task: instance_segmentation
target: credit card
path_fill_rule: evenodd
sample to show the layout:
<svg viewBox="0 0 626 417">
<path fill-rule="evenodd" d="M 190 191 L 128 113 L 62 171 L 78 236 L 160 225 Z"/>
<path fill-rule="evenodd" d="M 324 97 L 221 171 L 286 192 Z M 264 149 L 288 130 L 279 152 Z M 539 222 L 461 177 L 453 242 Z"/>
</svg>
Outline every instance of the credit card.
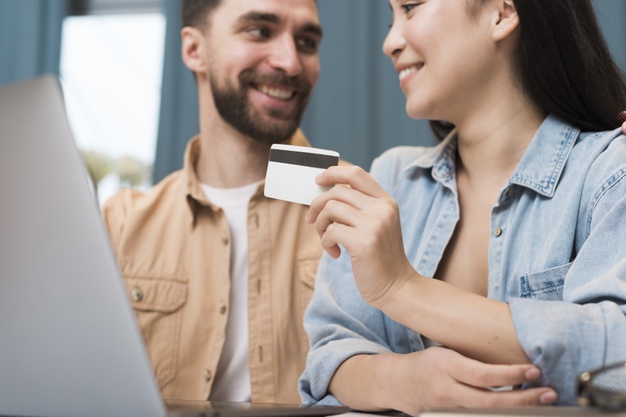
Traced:
<svg viewBox="0 0 626 417">
<path fill-rule="evenodd" d="M 312 200 L 331 187 L 321 187 L 315 183 L 315 178 L 326 169 L 339 164 L 339 152 L 317 148 L 280 144 L 274 144 L 271 148 L 265 182 L 264 195 L 268 197 L 306 205 L 310 205 Z"/>
</svg>

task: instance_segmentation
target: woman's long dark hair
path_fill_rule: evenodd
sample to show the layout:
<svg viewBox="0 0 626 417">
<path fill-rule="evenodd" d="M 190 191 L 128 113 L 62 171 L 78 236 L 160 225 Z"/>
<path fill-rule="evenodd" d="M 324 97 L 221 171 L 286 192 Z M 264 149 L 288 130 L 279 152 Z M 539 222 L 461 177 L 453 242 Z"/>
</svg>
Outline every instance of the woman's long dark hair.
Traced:
<svg viewBox="0 0 626 417">
<path fill-rule="evenodd" d="M 621 112 L 626 110 L 626 82 L 623 74 L 613 60 L 599 26 L 590 0 L 514 0 L 520 23 L 520 34 L 518 54 L 518 65 L 523 88 L 531 99 L 542 109 L 558 116 L 585 131 L 611 130 L 617 128 L 626 118 Z M 431 125 L 436 136 L 441 139 L 454 127 L 449 123 L 433 121 Z"/>
</svg>

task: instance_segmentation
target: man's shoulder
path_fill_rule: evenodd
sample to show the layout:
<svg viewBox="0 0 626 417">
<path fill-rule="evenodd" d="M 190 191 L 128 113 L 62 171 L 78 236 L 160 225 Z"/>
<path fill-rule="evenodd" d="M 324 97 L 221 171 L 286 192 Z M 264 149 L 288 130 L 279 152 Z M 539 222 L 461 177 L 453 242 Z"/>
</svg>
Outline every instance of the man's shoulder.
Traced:
<svg viewBox="0 0 626 417">
<path fill-rule="evenodd" d="M 103 205 L 102 210 L 104 217 L 108 221 L 111 216 L 124 217 L 131 212 L 136 210 L 157 209 L 161 206 L 169 205 L 180 198 L 183 193 L 182 188 L 184 185 L 182 171 L 176 171 L 159 182 L 146 191 L 123 188 L 107 199 Z"/>
</svg>

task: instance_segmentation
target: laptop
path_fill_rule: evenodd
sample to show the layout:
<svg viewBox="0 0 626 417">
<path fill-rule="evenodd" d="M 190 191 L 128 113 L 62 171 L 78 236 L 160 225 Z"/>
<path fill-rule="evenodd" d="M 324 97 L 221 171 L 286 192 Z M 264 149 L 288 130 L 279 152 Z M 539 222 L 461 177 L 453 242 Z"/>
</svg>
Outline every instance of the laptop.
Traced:
<svg viewBox="0 0 626 417">
<path fill-rule="evenodd" d="M 60 84 L 54 76 L 44 76 L 36 79 L 0 88 L 0 415 L 53 417 L 165 417 L 172 412 L 161 397 L 146 350 L 120 275 L 82 160 L 73 140 L 65 113 Z M 348 412 L 348 407 L 300 407 L 296 405 L 216 403 L 198 402 L 175 402 L 176 415 L 203 416 L 322 416 Z"/>
</svg>

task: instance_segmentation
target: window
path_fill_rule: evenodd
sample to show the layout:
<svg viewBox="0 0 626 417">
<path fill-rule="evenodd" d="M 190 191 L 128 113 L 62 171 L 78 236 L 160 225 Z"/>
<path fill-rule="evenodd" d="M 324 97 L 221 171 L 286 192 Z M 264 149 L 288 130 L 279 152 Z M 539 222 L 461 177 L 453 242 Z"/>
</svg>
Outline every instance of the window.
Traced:
<svg viewBox="0 0 626 417">
<path fill-rule="evenodd" d="M 61 81 L 63 85 L 69 122 L 78 145 L 86 160 L 97 189 L 98 198 L 101 204 L 122 186 L 144 189 L 150 187 L 152 168 L 155 154 L 160 100 L 165 28 L 165 18 L 162 11 L 149 2 L 121 2 L 100 0 L 87 3 L 87 14 L 67 17 L 64 21 L 61 54 Z"/>
</svg>

